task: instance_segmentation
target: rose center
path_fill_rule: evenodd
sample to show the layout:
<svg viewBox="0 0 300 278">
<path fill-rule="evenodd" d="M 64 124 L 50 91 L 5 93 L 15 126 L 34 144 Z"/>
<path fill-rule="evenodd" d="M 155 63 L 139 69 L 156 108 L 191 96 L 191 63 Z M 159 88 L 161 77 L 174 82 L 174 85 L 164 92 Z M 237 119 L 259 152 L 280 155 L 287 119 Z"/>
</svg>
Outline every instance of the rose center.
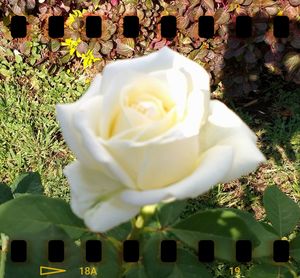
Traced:
<svg viewBox="0 0 300 278">
<path fill-rule="evenodd" d="M 131 106 L 133 108 L 139 112 L 143 114 L 149 118 L 153 120 L 157 120 L 161 118 L 166 112 L 160 100 L 154 99 L 149 99 L 145 100 L 142 100 L 132 103 Z"/>
</svg>

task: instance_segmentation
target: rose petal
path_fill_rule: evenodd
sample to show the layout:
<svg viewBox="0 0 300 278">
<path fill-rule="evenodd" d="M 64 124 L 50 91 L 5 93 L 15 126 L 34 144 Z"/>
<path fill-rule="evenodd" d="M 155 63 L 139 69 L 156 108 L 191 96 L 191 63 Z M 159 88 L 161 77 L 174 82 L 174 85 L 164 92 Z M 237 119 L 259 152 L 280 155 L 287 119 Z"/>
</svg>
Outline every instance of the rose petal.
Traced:
<svg viewBox="0 0 300 278">
<path fill-rule="evenodd" d="M 139 165 L 139 170 L 137 174 L 137 184 L 140 189 L 144 190 L 158 188 L 171 184 L 188 175 L 194 170 L 197 160 L 198 147 L 197 136 L 181 140 L 163 144 L 159 144 L 148 147 L 145 148 L 144 156 Z"/>
<path fill-rule="evenodd" d="M 137 188 L 144 190 L 150 188 L 157 188 L 166 186 L 187 175 L 194 169 L 198 156 L 199 148 L 198 135 L 187 137 L 187 138 L 182 137 L 182 138 L 177 137 L 177 140 L 168 142 L 156 142 L 145 144 L 129 141 L 110 140 L 105 143 L 107 148 L 116 160 L 120 162 L 124 167 L 127 172 L 135 182 Z"/>
<path fill-rule="evenodd" d="M 183 117 L 186 107 L 186 102 L 188 95 L 188 86 L 186 77 L 184 73 L 183 73 L 179 70 L 169 69 L 171 70 L 157 71 L 149 74 L 149 75 L 159 79 L 165 83 L 169 89 L 170 95 L 173 100 L 175 103 L 176 110 L 178 115 L 178 119 L 181 119 Z"/>
<path fill-rule="evenodd" d="M 158 121 L 154 121 L 154 122 L 148 125 L 143 129 L 137 132 L 134 137 L 131 138 L 131 140 L 140 142 L 149 140 L 153 138 L 157 137 L 164 133 L 176 124 L 177 116 L 175 109 L 170 110 L 165 117 Z"/>
<path fill-rule="evenodd" d="M 86 100 L 92 98 L 92 97 L 101 95 L 101 91 L 102 75 L 100 74 L 96 74 L 90 85 L 88 89 L 80 98 L 76 103 L 81 103 Z"/>
<path fill-rule="evenodd" d="M 116 79 L 112 82 L 108 83 L 106 87 L 101 87 L 101 91 L 104 95 L 102 110 L 103 110 L 102 116 L 100 120 L 100 125 L 101 135 L 103 139 L 107 140 L 111 135 L 113 123 L 117 117 L 120 112 L 120 98 L 122 90 L 126 84 L 132 83 L 141 78 L 145 78 L 145 75 L 134 71 L 127 70 L 124 72 L 120 72 L 116 73 L 110 77 L 106 76 L 109 80 Z M 107 66 L 103 69 L 105 70 Z"/>
<path fill-rule="evenodd" d="M 102 113 L 102 96 L 99 94 L 101 77 L 97 75 L 86 94 L 74 103 L 70 104 L 57 105 L 56 108 L 57 118 L 60 124 L 64 138 L 71 149 L 77 158 L 88 167 L 92 169 L 99 169 L 111 178 L 116 179 L 131 188 L 135 188 L 133 182 L 118 163 L 113 158 L 101 143 L 99 119 L 100 120 Z"/>
<path fill-rule="evenodd" d="M 103 116 L 101 120 L 101 133 L 104 139 L 108 139 L 111 123 L 118 112 L 118 100 L 120 96 L 121 90 L 124 85 L 138 79 L 145 74 L 158 71 L 171 69 L 175 70 L 179 70 L 186 76 L 189 94 L 188 110 L 189 114 L 185 123 L 179 126 L 185 134 L 193 135 L 198 132 L 200 125 L 206 121 L 206 111 L 208 106 L 210 85 L 209 76 L 205 69 L 199 65 L 167 47 L 165 47 L 160 50 L 145 56 L 132 59 L 119 60 L 109 64 L 103 69 L 103 81 L 101 86 L 101 90 L 104 95 Z M 166 136 L 170 138 L 175 130 L 175 129 Z M 112 78 L 116 78 L 114 82 L 111 82 Z"/>
<path fill-rule="evenodd" d="M 93 165 L 94 161 L 82 146 L 80 140 L 80 135 L 73 127 L 73 117 L 74 113 L 78 110 L 78 107 L 91 97 L 96 96 L 100 94 L 101 78 L 101 74 L 97 74 L 86 93 L 82 96 L 76 102 L 69 104 L 62 104 L 56 105 L 56 113 L 57 119 L 60 124 L 62 131 L 63 136 L 65 140 L 71 149 L 79 160 L 84 161 L 89 165 Z"/>
<path fill-rule="evenodd" d="M 126 203 L 122 200 L 121 200 L 119 196 L 115 196 L 110 199 L 104 202 L 98 204 L 93 208 L 87 211 L 84 216 L 84 222 L 92 231 L 97 232 L 105 232 L 112 228 L 129 220 L 133 217 L 139 213 L 140 206 L 136 206 Z"/>
<path fill-rule="evenodd" d="M 77 160 L 76 160 L 65 167 L 63 172 L 67 178 L 70 185 L 71 193 L 71 206 L 75 214 L 82 218 L 87 209 L 91 207 L 97 200 L 123 188 L 119 182 L 112 179 L 108 177 L 100 170 L 95 170 L 88 168 L 81 163 Z"/>
<path fill-rule="evenodd" d="M 174 109 L 162 115 L 160 119 L 153 119 L 132 107 L 133 103 L 139 104 L 140 99 L 152 100 L 154 103 L 167 105 L 165 107 L 171 108 L 174 104 L 169 94 L 169 90 L 167 86 L 157 78 L 145 76 L 139 80 L 137 84 L 133 83 L 123 88 L 120 97 L 120 108 L 114 122 L 111 123 L 112 127 L 112 135 L 111 139 L 115 139 L 115 137 L 122 138 L 129 133 L 133 135 L 132 130 L 137 130 L 134 136 L 135 140 L 146 140 L 163 133 L 173 125 L 175 124 L 176 115 L 174 113 Z M 142 129 L 137 127 L 143 125 Z"/>
<path fill-rule="evenodd" d="M 123 165 L 122 165 L 116 160 L 114 158 L 106 148 L 105 145 L 105 141 L 101 137 L 97 137 L 93 130 L 86 125 L 83 113 L 79 112 L 75 113 L 75 117 L 76 123 L 74 127 L 78 132 L 81 135 L 82 145 L 85 150 L 94 161 L 94 165 L 88 165 L 91 169 L 99 168 L 107 175 L 111 178 L 117 180 L 123 184 L 124 186 L 128 186 L 130 188 L 135 188 L 134 182 L 125 170 Z"/>
<path fill-rule="evenodd" d="M 216 146 L 206 151 L 201 157 L 198 166 L 192 174 L 172 185 L 161 189 L 148 190 L 142 191 L 126 190 L 121 193 L 121 197 L 124 201 L 134 205 L 140 205 L 140 206 L 152 204 L 172 198 L 179 199 L 191 198 L 196 197 L 210 189 L 214 185 L 220 182 L 227 174 L 230 169 L 232 163 L 233 155 L 232 147 L 228 146 Z"/>
<path fill-rule="evenodd" d="M 216 100 L 210 101 L 210 112 L 207 124 L 200 130 L 200 148 L 202 152 L 209 148 L 216 145 L 227 145 L 233 147 L 233 164 L 228 174 L 224 178 L 221 182 L 227 182 L 247 174 L 256 169 L 258 165 L 266 160 L 264 156 L 256 146 L 257 137 L 243 121 L 232 111 L 221 102 Z"/>
<path fill-rule="evenodd" d="M 84 219 L 85 223 L 92 231 L 99 232 L 103 232 L 128 220 L 138 213 L 140 207 L 124 203 L 119 197 L 120 192 L 122 192 L 123 188 L 121 184 L 109 178 L 100 171 L 96 171 L 85 167 L 77 160 L 69 165 L 63 170 L 67 178 L 71 188 L 71 207 L 74 213 L 79 217 Z"/>
<path fill-rule="evenodd" d="M 101 118 L 101 109 L 103 98 L 102 94 L 98 96 L 95 96 L 89 99 L 87 99 L 78 105 L 76 110 L 73 115 L 73 119 L 74 125 L 75 127 L 84 126 L 88 127 L 93 131 L 95 135 L 100 136 L 101 136 L 100 131 L 99 119 Z"/>
<path fill-rule="evenodd" d="M 196 83 L 190 83 L 190 86 L 196 87 L 202 90 L 209 91 L 209 77 L 205 69 L 196 63 L 173 50 L 166 46 L 161 49 L 150 54 L 132 59 L 126 59 L 114 61 L 106 65 L 103 71 L 103 80 L 101 88 L 105 93 L 107 87 L 109 87 L 111 82 L 111 78 L 120 73 L 126 73 L 126 71 L 132 71 L 140 73 L 149 73 L 158 71 L 162 70 L 175 69 L 182 69 L 190 74 L 193 74 L 193 79 L 197 78 Z M 199 74 L 201 71 L 201 75 L 196 76 L 197 73 Z M 195 69 L 196 73 L 193 73 Z"/>
</svg>

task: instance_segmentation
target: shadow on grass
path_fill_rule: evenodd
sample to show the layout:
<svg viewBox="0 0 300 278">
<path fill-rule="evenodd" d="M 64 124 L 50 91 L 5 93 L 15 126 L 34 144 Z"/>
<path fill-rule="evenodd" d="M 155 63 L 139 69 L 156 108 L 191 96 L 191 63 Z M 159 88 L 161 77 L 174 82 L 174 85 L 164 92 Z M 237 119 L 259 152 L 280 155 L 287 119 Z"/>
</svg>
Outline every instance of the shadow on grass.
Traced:
<svg viewBox="0 0 300 278">
<path fill-rule="evenodd" d="M 267 32 L 272 19 L 261 17 L 253 17 L 253 35 L 250 39 L 244 38 L 237 38 L 235 35 L 235 24 L 230 24 L 227 50 L 224 55 L 225 65 L 221 79 L 223 86 L 223 91 L 222 100 L 240 116 L 258 135 L 260 147 L 268 159 L 273 158 L 277 164 L 283 165 L 287 159 L 294 162 L 300 159 L 298 155 L 300 147 L 300 65 L 299 61 L 290 71 L 287 71 L 284 64 L 284 50 L 299 54 L 299 50 L 295 49 L 290 42 L 291 30 L 297 30 L 299 33 L 299 22 L 290 21 L 290 34 L 289 38 L 276 38 Z M 268 40 L 268 44 L 263 40 Z"/>
</svg>

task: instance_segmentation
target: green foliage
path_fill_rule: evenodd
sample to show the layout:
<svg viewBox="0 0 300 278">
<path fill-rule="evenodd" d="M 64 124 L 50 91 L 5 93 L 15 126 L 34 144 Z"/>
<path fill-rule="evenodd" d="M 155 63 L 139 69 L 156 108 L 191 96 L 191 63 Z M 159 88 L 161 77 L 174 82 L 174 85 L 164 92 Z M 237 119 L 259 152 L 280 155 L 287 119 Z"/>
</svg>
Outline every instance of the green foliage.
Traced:
<svg viewBox="0 0 300 278">
<path fill-rule="evenodd" d="M 1 204 L 12 199 L 13 199 L 13 195 L 10 188 L 5 184 L 4 183 L 0 183 L 0 204 Z"/>
<path fill-rule="evenodd" d="M 200 239 L 213 240 L 216 246 L 216 252 L 215 254 L 216 258 L 229 261 L 234 261 L 235 257 L 235 248 L 234 244 L 236 240 L 243 239 L 247 239 L 251 240 L 255 248 L 259 243 L 259 239 L 252 231 L 251 226 L 237 213 L 233 210 L 221 209 L 213 209 L 201 212 L 200 212 L 187 218 L 171 227 L 169 231 L 182 241 L 197 251 L 198 246 L 197 244 Z"/>
<path fill-rule="evenodd" d="M 2 183 L 0 183 L 0 204 L 2 204 L 14 198 L 22 195 L 28 193 L 40 195 L 43 194 L 43 188 L 40 175 L 36 172 L 28 172 L 30 173 L 25 173 L 21 175 L 15 180 L 11 186 L 7 186 L 6 184 Z"/>
<path fill-rule="evenodd" d="M 274 240 L 279 238 L 276 234 L 280 225 L 272 220 L 273 227 L 267 224 L 256 221 L 251 214 L 235 209 L 208 209 L 182 219 L 179 214 L 186 208 L 186 201 L 177 201 L 166 204 L 159 204 L 155 210 L 143 210 L 140 216 L 146 220 L 142 226 L 138 227 L 128 222 L 118 226 L 104 234 L 93 233 L 86 228 L 83 222 L 73 214 L 68 204 L 62 200 L 46 197 L 41 195 L 26 193 L 34 188 L 33 183 L 39 181 L 39 177 L 36 173 L 21 176 L 14 185 L 14 192 L 18 189 L 22 195 L 17 198 L 5 202 L 0 205 L 0 231 L 5 234 L 11 239 L 21 238 L 26 240 L 30 246 L 30 264 L 20 267 L 13 265 L 8 259 L 5 265 L 5 277 L 20 276 L 22 272 L 27 277 L 34 277 L 40 265 L 51 266 L 41 251 L 45 248 L 45 241 L 60 238 L 66 242 L 66 259 L 60 266 L 69 270 L 60 277 L 73 277 L 79 275 L 78 266 L 83 265 L 81 254 L 86 240 L 91 239 L 101 240 L 103 245 L 103 260 L 95 266 L 97 277 L 123 277 L 130 278 L 135 277 L 148 278 L 165 277 L 198 277 L 209 278 L 213 277 L 207 265 L 200 263 L 196 254 L 198 250 L 198 241 L 202 239 L 209 239 L 215 242 L 215 257 L 222 261 L 235 262 L 235 241 L 241 239 L 251 240 L 253 247 L 253 263 L 248 270 L 244 270 L 249 278 L 270 277 L 286 278 L 295 276 L 298 270 L 292 262 L 284 263 L 273 263 L 272 258 L 272 244 Z M 293 211 L 300 208 L 280 191 L 271 186 L 265 192 L 264 201 L 269 216 L 269 208 L 278 213 L 279 222 L 285 219 L 288 224 L 289 229 L 284 233 L 279 228 L 279 233 L 286 234 L 292 232 L 295 220 L 291 221 L 288 214 L 284 213 L 287 207 Z M 137 238 L 140 243 L 140 260 L 138 264 L 122 262 L 122 240 Z M 160 242 L 165 239 L 174 239 L 177 243 L 177 260 L 173 263 L 162 263 L 160 259 Z M 296 262 L 300 259 L 300 245 L 299 234 L 291 242 L 291 255 Z"/>
<path fill-rule="evenodd" d="M 56 225 L 65 231 L 71 239 L 79 239 L 87 230 L 82 221 L 73 214 L 68 204 L 62 200 L 38 195 L 26 194 L 4 203 L 0 207 L 0 231 L 6 234 L 10 237 L 26 236 L 36 234 L 48 228 L 52 225 Z"/>
<path fill-rule="evenodd" d="M 297 276 L 294 276 L 295 272 L 291 273 L 289 270 L 289 267 L 283 264 L 281 265 L 274 265 L 260 264 L 252 267 L 248 274 L 250 278 L 292 278 Z"/>
<path fill-rule="evenodd" d="M 132 225 L 130 221 L 128 221 L 110 230 L 106 233 L 106 236 L 114 238 L 120 241 L 122 240 L 126 240 L 130 233 L 132 229 Z"/>
<path fill-rule="evenodd" d="M 43 188 L 40 175 L 36 172 L 31 172 L 20 175 L 17 179 L 11 186 L 12 191 L 15 196 L 19 194 L 25 193 L 38 194 L 43 194 Z"/>
<path fill-rule="evenodd" d="M 111 241 L 107 240 L 103 240 L 103 254 L 105 254 L 105 256 L 99 265 L 97 265 L 97 269 L 98 277 L 121 277 L 122 270 L 121 265 L 122 267 L 122 259 L 121 255 L 120 244 L 116 246 L 116 244 L 113 244 Z"/>
<path fill-rule="evenodd" d="M 134 270 L 134 272 L 141 272 L 150 278 L 163 277 L 169 277 L 167 278 L 176 277 L 199 277 L 208 278 L 212 277 L 206 268 L 203 264 L 199 263 L 198 259 L 194 254 L 180 246 L 177 249 L 177 259 L 176 263 L 164 263 L 160 261 L 160 244 L 161 240 L 168 239 L 168 237 L 162 233 L 158 232 L 148 234 L 145 238 L 146 241 L 142 249 L 143 262 L 143 267 L 141 267 L 137 270 Z"/>
<path fill-rule="evenodd" d="M 183 201 L 178 201 L 165 204 L 162 204 L 158 205 L 157 210 L 157 218 L 161 226 L 164 227 L 171 225 L 173 225 L 178 221 L 181 219 L 179 217 L 182 212 L 182 211 L 187 205 L 187 201 L 185 200 L 181 200 Z"/>
<path fill-rule="evenodd" d="M 276 186 L 272 186 L 267 189 L 264 194 L 264 206 L 266 210 L 267 214 L 267 218 L 271 221 L 272 225 L 280 237 L 286 236 L 287 234 L 291 233 L 300 220 L 300 210 L 299 206 L 295 203 L 288 197 L 279 190 Z"/>
<path fill-rule="evenodd" d="M 59 274 L 59 277 L 69 278 L 70 277 L 79 277 L 79 271 L 78 266 L 82 264 L 81 258 L 77 255 L 81 252 L 80 247 L 73 242 L 69 237 L 65 230 L 54 224 L 50 224 L 31 234 L 22 235 L 22 239 L 27 241 L 28 249 L 28 263 L 21 264 L 17 265 L 7 258 L 7 262 L 5 266 L 5 278 L 16 277 L 38 277 L 39 275 L 40 266 L 59 267 L 57 268 L 67 269 L 67 272 Z M 49 262 L 47 256 L 47 242 L 50 240 L 56 240 L 58 239 L 64 241 L 66 253 L 65 255 L 65 259 L 59 266 Z M 16 235 L 11 235 L 9 239 L 20 239 L 14 236 Z M 7 256 L 10 257 L 10 252 L 8 252 Z"/>
<path fill-rule="evenodd" d="M 291 240 L 290 245 L 290 254 L 295 260 L 300 262 L 300 235 L 299 232 L 295 238 Z"/>
</svg>

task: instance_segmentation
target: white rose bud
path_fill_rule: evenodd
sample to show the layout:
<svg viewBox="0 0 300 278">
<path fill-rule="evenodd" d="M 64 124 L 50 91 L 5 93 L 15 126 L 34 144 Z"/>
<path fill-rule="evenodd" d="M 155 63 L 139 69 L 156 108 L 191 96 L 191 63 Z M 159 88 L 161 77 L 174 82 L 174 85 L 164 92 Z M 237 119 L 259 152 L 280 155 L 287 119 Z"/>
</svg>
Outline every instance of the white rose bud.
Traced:
<svg viewBox="0 0 300 278">
<path fill-rule="evenodd" d="M 85 224 L 93 231 L 104 232 L 134 217 L 142 206 L 170 200 L 195 197 L 207 191 L 215 184 L 230 181 L 255 170 L 260 163 L 266 159 L 256 146 L 256 136 L 238 116 L 219 101 L 210 99 L 209 75 L 201 66 L 167 47 L 143 57 L 114 61 L 105 67 L 102 74 L 96 76 L 87 92 L 75 103 L 57 105 L 57 116 L 65 140 L 78 159 L 66 167 L 64 172 L 71 187 L 71 207 L 75 214 L 84 220 Z"/>
</svg>

